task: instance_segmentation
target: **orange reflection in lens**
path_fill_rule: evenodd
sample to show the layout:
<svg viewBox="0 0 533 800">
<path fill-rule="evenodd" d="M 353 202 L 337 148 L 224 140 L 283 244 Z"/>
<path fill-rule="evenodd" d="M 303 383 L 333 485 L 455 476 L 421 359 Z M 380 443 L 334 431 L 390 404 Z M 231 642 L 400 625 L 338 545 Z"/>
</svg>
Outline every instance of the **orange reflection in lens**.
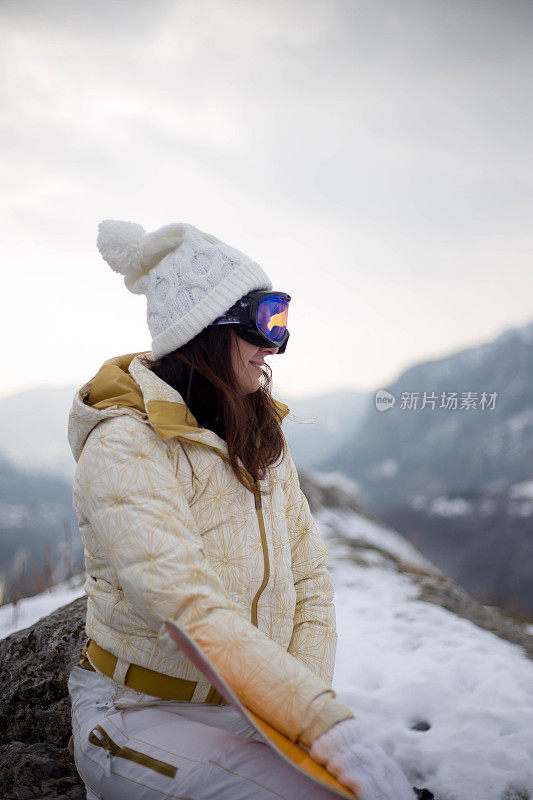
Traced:
<svg viewBox="0 0 533 800">
<path fill-rule="evenodd" d="M 270 332 L 274 326 L 281 327 L 286 327 L 287 323 L 288 310 L 287 307 L 284 311 L 274 315 L 269 319 L 267 326 Z"/>
</svg>

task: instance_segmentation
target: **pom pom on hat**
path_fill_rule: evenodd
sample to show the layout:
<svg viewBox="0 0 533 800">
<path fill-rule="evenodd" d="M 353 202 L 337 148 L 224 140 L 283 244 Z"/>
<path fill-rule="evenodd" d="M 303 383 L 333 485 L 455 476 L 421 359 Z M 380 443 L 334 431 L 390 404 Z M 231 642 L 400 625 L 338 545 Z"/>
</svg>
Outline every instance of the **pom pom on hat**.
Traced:
<svg viewBox="0 0 533 800">
<path fill-rule="evenodd" d="M 97 246 L 103 258 L 115 272 L 127 276 L 137 273 L 141 268 L 145 229 L 140 225 L 132 222 L 113 220 L 103 220 L 98 227 Z"/>
</svg>

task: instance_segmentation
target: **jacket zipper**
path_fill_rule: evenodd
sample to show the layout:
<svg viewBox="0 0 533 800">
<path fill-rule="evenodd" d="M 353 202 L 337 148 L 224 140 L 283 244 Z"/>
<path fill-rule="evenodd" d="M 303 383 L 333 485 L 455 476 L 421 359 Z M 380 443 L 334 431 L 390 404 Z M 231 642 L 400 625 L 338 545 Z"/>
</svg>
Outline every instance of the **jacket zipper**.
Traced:
<svg viewBox="0 0 533 800">
<path fill-rule="evenodd" d="M 252 602 L 251 609 L 251 620 L 253 625 L 258 627 L 258 601 L 268 582 L 270 575 L 270 569 L 267 540 L 262 510 L 262 504 L 260 490 L 257 478 L 253 478 L 254 482 L 255 508 L 258 519 L 260 531 L 264 562 L 264 575 L 263 580 Z"/>
</svg>

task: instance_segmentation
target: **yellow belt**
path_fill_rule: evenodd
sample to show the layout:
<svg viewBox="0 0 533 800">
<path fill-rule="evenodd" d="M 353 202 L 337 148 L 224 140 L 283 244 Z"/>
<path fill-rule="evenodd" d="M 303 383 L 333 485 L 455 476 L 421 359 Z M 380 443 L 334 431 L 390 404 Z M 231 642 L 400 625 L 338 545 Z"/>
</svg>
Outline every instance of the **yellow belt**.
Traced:
<svg viewBox="0 0 533 800">
<path fill-rule="evenodd" d="M 130 663 L 125 675 L 124 684 L 137 691 L 158 697 L 185 702 L 190 702 L 198 682 L 167 675 L 135 664 Z M 93 665 L 112 680 L 118 659 L 116 656 L 100 647 L 90 639 L 83 647 L 79 665 L 95 672 Z M 212 685 L 209 692 L 202 702 L 216 705 L 227 705 L 228 703 Z"/>
</svg>

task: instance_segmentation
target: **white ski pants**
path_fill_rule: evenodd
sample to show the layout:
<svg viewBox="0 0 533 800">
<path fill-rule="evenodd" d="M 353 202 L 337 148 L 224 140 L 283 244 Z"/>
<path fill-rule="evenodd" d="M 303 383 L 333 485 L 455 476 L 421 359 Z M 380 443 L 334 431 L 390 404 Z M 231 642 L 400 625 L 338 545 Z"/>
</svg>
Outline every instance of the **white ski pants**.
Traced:
<svg viewBox="0 0 533 800">
<path fill-rule="evenodd" d="M 181 798 L 188 800 L 333 800 L 338 796 L 300 773 L 267 745 L 241 715 L 230 706 L 219 706 L 165 700 L 141 693 L 124 694 L 109 681 L 94 672 L 75 666 L 71 672 L 68 685 L 72 704 L 72 723 L 75 761 L 77 769 L 86 786 L 88 800 L 162 800 L 166 798 Z M 94 743 L 95 738 L 106 746 Z"/>
</svg>

